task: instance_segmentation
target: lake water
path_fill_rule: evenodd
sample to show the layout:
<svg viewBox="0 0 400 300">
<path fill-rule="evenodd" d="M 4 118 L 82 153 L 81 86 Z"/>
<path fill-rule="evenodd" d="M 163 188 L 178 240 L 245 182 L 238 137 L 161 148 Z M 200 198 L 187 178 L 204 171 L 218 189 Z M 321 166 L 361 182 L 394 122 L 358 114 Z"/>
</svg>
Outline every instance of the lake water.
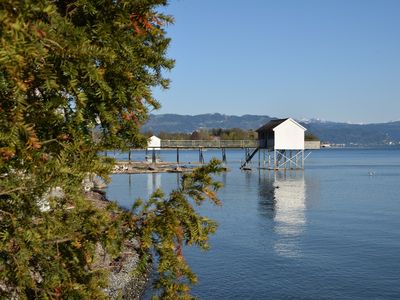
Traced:
<svg viewBox="0 0 400 300">
<path fill-rule="evenodd" d="M 185 250 L 186 257 L 192 268 L 199 276 L 199 283 L 193 287 L 193 294 L 203 299 L 400 299 L 400 149 L 328 149 L 312 152 L 306 162 L 306 169 L 302 171 L 275 172 L 267 170 L 239 171 L 239 164 L 244 155 L 242 151 L 227 151 L 228 166 L 231 171 L 217 178 L 226 185 L 218 194 L 224 206 L 205 205 L 198 211 L 218 221 L 219 227 L 217 233 L 210 239 L 211 248 L 207 253 L 191 248 Z M 167 191 L 177 187 L 179 174 L 114 175 L 108 190 L 109 198 L 118 200 L 122 206 L 129 207 L 136 197 L 147 197 L 155 188 L 160 187 Z M 186 151 L 181 154 L 181 160 L 194 161 L 198 159 L 197 153 Z M 174 160 L 174 152 L 161 153 L 162 160 Z M 204 157 L 221 156 L 219 151 L 206 151 Z"/>
</svg>

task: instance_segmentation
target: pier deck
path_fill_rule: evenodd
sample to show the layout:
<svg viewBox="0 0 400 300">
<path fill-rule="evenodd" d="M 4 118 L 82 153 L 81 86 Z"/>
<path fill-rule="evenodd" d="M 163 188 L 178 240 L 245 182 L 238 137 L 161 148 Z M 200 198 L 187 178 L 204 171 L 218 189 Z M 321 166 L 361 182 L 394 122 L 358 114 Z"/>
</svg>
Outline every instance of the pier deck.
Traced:
<svg viewBox="0 0 400 300">
<path fill-rule="evenodd" d="M 161 140 L 160 148 L 164 149 L 173 148 L 173 149 L 178 148 L 186 149 L 207 148 L 255 148 L 259 146 L 259 140 Z"/>
<path fill-rule="evenodd" d="M 161 140 L 161 146 L 156 148 L 167 149 L 174 149 L 179 148 L 184 149 L 213 148 L 221 149 L 222 148 L 242 149 L 245 148 L 259 148 L 259 140 Z M 320 149 L 320 142 L 312 141 L 305 141 L 305 149 Z"/>
</svg>

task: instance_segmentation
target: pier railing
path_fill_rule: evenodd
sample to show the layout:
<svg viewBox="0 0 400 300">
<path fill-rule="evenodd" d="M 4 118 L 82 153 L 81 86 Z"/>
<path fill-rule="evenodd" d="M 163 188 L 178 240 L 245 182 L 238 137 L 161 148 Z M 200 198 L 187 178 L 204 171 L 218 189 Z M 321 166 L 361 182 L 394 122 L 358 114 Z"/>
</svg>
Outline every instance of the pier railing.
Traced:
<svg viewBox="0 0 400 300">
<path fill-rule="evenodd" d="M 255 148 L 259 146 L 259 140 L 161 140 L 161 148 L 188 148 L 186 149 L 195 148 Z"/>
<path fill-rule="evenodd" d="M 159 148 L 183 148 L 187 149 L 202 148 L 256 148 L 260 145 L 258 140 L 161 140 L 161 144 Z M 320 141 L 305 141 L 305 149 L 320 149 Z"/>
</svg>

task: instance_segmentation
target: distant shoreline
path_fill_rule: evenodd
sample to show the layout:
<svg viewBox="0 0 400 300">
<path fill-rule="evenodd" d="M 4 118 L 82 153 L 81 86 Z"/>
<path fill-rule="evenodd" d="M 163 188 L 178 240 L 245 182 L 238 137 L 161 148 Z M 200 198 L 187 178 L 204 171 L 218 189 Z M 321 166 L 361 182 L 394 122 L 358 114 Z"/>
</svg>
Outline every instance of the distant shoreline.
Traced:
<svg viewBox="0 0 400 300">
<path fill-rule="evenodd" d="M 400 149 L 400 145 L 359 145 L 355 146 L 338 146 L 322 147 L 321 145 L 321 150 L 330 149 Z"/>
</svg>

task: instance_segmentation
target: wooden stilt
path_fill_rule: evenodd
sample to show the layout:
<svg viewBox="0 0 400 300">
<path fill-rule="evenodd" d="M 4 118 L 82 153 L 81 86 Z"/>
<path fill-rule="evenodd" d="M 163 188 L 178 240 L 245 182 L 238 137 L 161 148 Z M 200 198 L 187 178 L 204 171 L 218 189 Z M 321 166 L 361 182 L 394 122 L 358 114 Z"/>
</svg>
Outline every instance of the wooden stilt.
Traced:
<svg viewBox="0 0 400 300">
<path fill-rule="evenodd" d="M 225 163 L 227 162 L 226 156 L 226 152 L 225 148 L 221 148 L 222 154 L 222 162 Z"/>
<path fill-rule="evenodd" d="M 199 163 L 204 164 L 204 163 L 203 148 L 199 148 Z"/>
</svg>

